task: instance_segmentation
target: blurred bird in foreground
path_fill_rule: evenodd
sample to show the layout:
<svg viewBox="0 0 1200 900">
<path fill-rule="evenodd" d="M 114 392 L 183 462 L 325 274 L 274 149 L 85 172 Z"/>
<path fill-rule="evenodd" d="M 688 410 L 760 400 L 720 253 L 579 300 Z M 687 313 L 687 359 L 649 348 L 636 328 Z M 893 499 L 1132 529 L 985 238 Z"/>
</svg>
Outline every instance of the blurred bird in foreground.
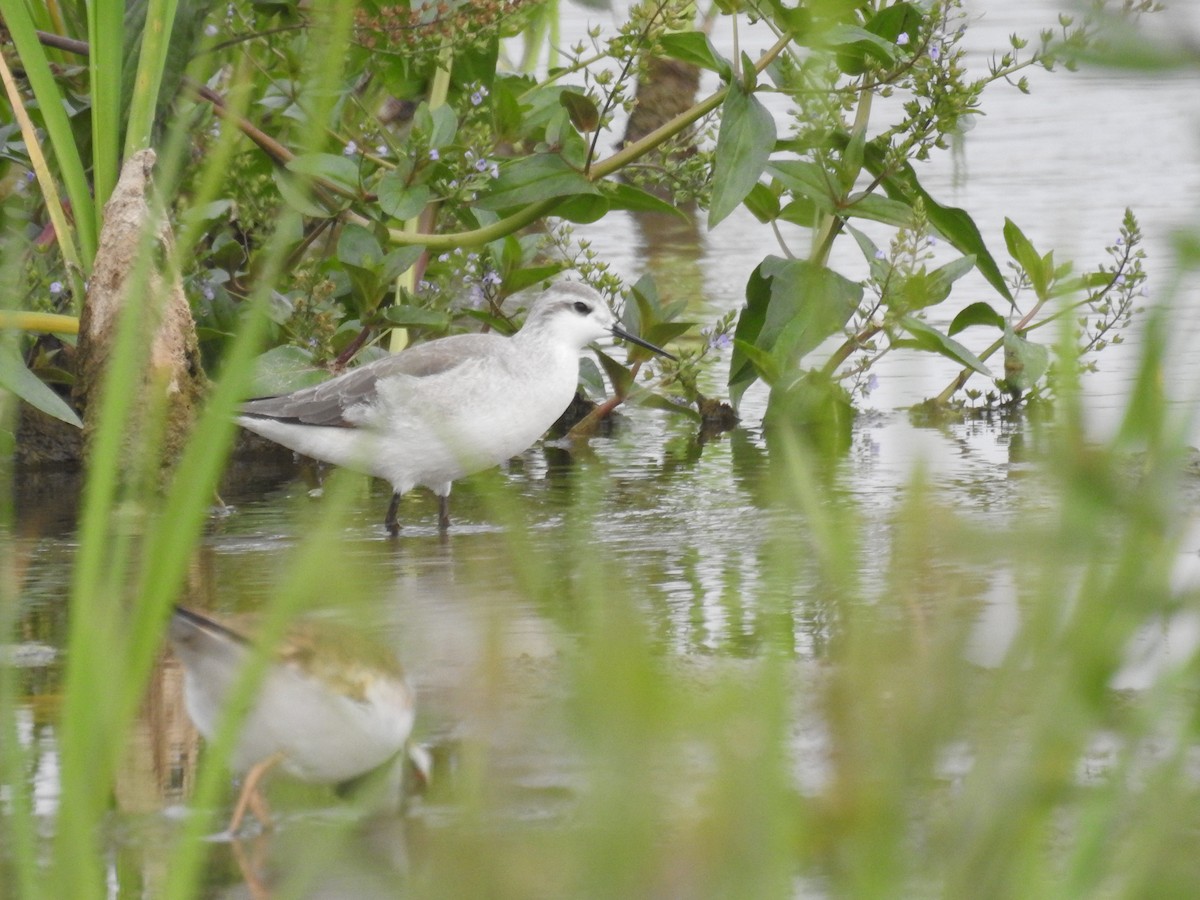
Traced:
<svg viewBox="0 0 1200 900">
<path fill-rule="evenodd" d="M 398 663 L 386 648 L 345 636 L 324 625 L 305 624 L 292 628 L 271 661 L 243 723 L 230 759 L 230 767 L 244 779 L 229 825 L 230 834 L 238 832 L 248 808 L 263 826 L 270 826 L 270 814 L 259 787 L 265 775 L 277 766 L 301 781 L 343 785 L 385 767 L 390 771 L 382 790 L 393 791 L 398 806 L 405 767 L 410 761 L 420 779 L 428 777 L 428 764 L 422 751 L 408 746 L 415 714 L 413 693 Z M 251 639 L 203 614 L 176 606 L 169 629 L 170 642 L 184 669 L 184 700 L 190 716 L 205 740 L 212 740 L 225 713 L 229 695 L 252 652 Z"/>
</svg>

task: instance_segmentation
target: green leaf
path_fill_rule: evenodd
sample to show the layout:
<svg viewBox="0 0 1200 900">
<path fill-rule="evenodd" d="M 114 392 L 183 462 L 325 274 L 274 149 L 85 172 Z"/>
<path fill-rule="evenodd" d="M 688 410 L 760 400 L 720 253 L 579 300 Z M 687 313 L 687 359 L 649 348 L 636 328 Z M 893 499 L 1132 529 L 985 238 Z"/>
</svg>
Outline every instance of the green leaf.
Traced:
<svg viewBox="0 0 1200 900">
<path fill-rule="evenodd" d="M 570 196 L 554 209 L 555 216 L 580 224 L 587 224 L 598 221 L 608 213 L 611 207 L 609 201 L 602 195 L 584 195 Z"/>
<path fill-rule="evenodd" d="M 580 90 L 563 90 L 559 95 L 559 102 L 566 110 L 572 124 L 578 131 L 586 133 L 595 131 L 599 124 L 600 114 L 594 102 Z"/>
<path fill-rule="evenodd" d="M 441 332 L 445 331 L 449 328 L 451 320 L 447 312 L 404 304 L 388 306 L 382 313 L 384 318 L 389 324 L 406 327 L 419 327 Z"/>
<path fill-rule="evenodd" d="M 1006 217 L 1003 231 L 1007 248 L 1011 257 L 1018 263 L 1028 276 L 1037 297 L 1042 300 L 1048 299 L 1050 282 L 1053 274 L 1053 263 L 1051 257 L 1043 258 L 1038 254 L 1033 245 L 1014 222 Z"/>
<path fill-rule="evenodd" d="M 913 213 L 912 207 L 906 202 L 870 194 L 866 194 L 852 200 L 842 211 L 847 216 L 877 221 L 899 227 L 905 226 L 912 221 Z"/>
<path fill-rule="evenodd" d="M 753 368 L 755 375 L 769 385 L 776 383 L 783 375 L 774 357 L 768 352 L 749 342 L 735 338 L 733 342 L 734 354 L 740 356 Z M 738 398 L 744 393 L 745 387 L 738 394 Z M 736 407 L 736 398 L 731 398 Z M 755 379 L 750 379 L 747 387 Z"/>
<path fill-rule="evenodd" d="M 776 136 L 775 122 L 769 111 L 752 95 L 735 84 L 730 87 L 724 103 L 716 149 L 713 177 L 713 189 L 708 218 L 708 228 L 713 228 L 739 206 L 758 181 L 773 150 Z"/>
<path fill-rule="evenodd" d="M 395 248 L 384 256 L 381 274 L 381 280 L 390 282 L 409 269 L 421 256 L 424 251 L 423 245 L 407 245 Z"/>
<path fill-rule="evenodd" d="M 599 368 L 589 355 L 580 360 L 579 386 L 586 397 L 598 400 L 605 397 L 607 390 L 602 373 Z"/>
<path fill-rule="evenodd" d="M 81 429 L 82 423 L 75 411 L 56 393 L 28 369 L 16 347 L 10 344 L 0 345 L 0 389 L 7 390 L 43 413 Z"/>
<path fill-rule="evenodd" d="M 970 327 L 982 325 L 993 327 L 1004 330 L 1006 326 L 1006 320 L 991 305 L 983 301 L 979 301 L 966 307 L 956 315 L 948 330 L 948 334 L 952 336 Z"/>
<path fill-rule="evenodd" d="M 731 80 L 732 70 L 731 62 L 719 54 L 707 35 L 699 32 L 676 32 L 663 35 L 659 41 L 659 46 L 664 56 L 718 73 L 725 82 Z"/>
<path fill-rule="evenodd" d="M 599 189 L 579 171 L 568 164 L 560 155 L 547 153 L 518 159 L 500 165 L 500 175 L 491 192 L 482 196 L 474 205 L 480 209 L 496 211 L 505 210 L 552 198 L 576 195 L 599 194 Z"/>
<path fill-rule="evenodd" d="M 781 209 L 779 197 L 771 188 L 759 181 L 751 190 L 744 201 L 747 208 L 760 222 L 768 223 L 779 217 Z"/>
<path fill-rule="evenodd" d="M 886 284 L 890 279 L 892 272 L 892 266 L 871 239 L 864 233 L 846 223 L 846 230 L 854 237 L 870 268 L 871 276 L 880 284 Z"/>
<path fill-rule="evenodd" d="M 431 148 L 442 148 L 452 143 L 457 133 L 458 123 L 457 117 L 452 107 L 444 104 L 431 110 L 427 102 L 422 102 L 418 107 L 414 116 L 414 126 L 425 135 Z"/>
<path fill-rule="evenodd" d="M 673 395 L 663 395 L 650 391 L 644 391 L 639 394 L 636 401 L 638 406 L 650 408 L 675 414 L 681 414 L 692 420 L 699 422 L 702 418 L 699 412 L 680 398 Z"/>
<path fill-rule="evenodd" d="M 898 49 L 893 41 L 887 40 L 859 26 L 847 25 L 839 25 L 827 30 L 823 36 L 823 46 L 840 47 L 837 57 L 838 67 L 847 75 L 858 75 L 866 71 L 868 55 L 886 66 L 896 62 Z"/>
<path fill-rule="evenodd" d="M 250 396 L 257 397 L 270 396 L 286 393 L 323 382 L 329 378 L 329 371 L 314 367 L 312 354 L 308 350 L 292 345 L 280 345 L 269 350 L 259 356 L 255 362 L 255 371 L 250 387 Z"/>
<path fill-rule="evenodd" d="M 852 75 L 860 74 L 866 70 L 866 56 L 871 56 L 886 65 L 896 62 L 903 52 L 896 44 L 899 35 L 904 32 L 910 40 L 917 40 L 924 18 L 923 14 L 910 3 L 900 2 L 881 9 L 861 30 L 850 26 L 842 26 L 841 31 L 833 30 L 833 42 L 826 37 L 827 42 L 845 44 L 838 54 L 838 64 L 842 71 Z M 847 44 L 846 37 L 851 39 Z"/>
<path fill-rule="evenodd" d="M 778 219 L 807 228 L 813 228 L 819 212 L 830 212 L 831 210 L 823 209 L 807 198 L 800 198 L 787 204 L 779 211 Z"/>
<path fill-rule="evenodd" d="M 349 190 L 357 190 L 359 185 L 359 166 L 355 161 L 345 156 L 325 153 L 311 153 L 297 156 L 286 163 L 286 168 L 293 173 L 326 180 Z"/>
<path fill-rule="evenodd" d="M 763 430 L 770 447 L 780 435 L 791 434 L 803 441 L 808 447 L 830 457 L 835 457 L 846 452 L 852 444 L 852 429 L 855 413 L 850 395 L 842 385 L 827 374 L 819 371 L 807 371 L 772 385 L 763 421 Z"/>
<path fill-rule="evenodd" d="M 634 383 L 628 368 L 597 348 L 595 354 L 613 386 L 614 393 L 620 396 L 628 395 Z"/>
<path fill-rule="evenodd" d="M 836 208 L 836 184 L 824 168 L 814 163 L 798 160 L 772 161 L 765 170 L 786 189 L 796 195 L 810 199 L 824 212 L 833 212 Z"/>
<path fill-rule="evenodd" d="M 890 305 L 897 311 L 913 311 L 940 303 L 949 296 L 953 282 L 974 268 L 974 257 L 966 256 L 953 261 L 931 272 L 918 272 L 905 277 L 895 286 L 893 296 L 890 300 Z"/>
<path fill-rule="evenodd" d="M 561 272 L 566 266 L 566 262 L 555 262 L 549 264 L 529 267 L 518 269 L 505 275 L 504 280 L 505 288 L 510 292 L 516 292 L 542 283 L 552 278 Z"/>
<path fill-rule="evenodd" d="M 976 268 L 1000 295 L 1012 304 L 1013 298 L 1002 273 L 988 249 L 976 224 L 965 210 L 941 205 L 922 187 L 911 164 L 904 163 L 897 167 L 889 167 L 879 146 L 875 144 L 868 144 L 863 164 L 875 177 L 881 177 L 881 183 L 889 197 L 912 205 L 919 198 L 923 204 L 930 222 L 944 238 L 965 255 L 974 256 Z"/>
<path fill-rule="evenodd" d="M 738 341 L 773 355 L 776 370 L 787 371 L 797 367 L 802 357 L 843 327 L 862 300 L 862 286 L 825 267 L 802 260 L 787 260 L 769 256 L 753 272 L 747 285 L 747 305 L 739 316 L 730 368 L 729 385 L 731 402 L 736 405 L 742 395 L 758 376 L 755 366 Z"/>
<path fill-rule="evenodd" d="M 344 227 L 338 240 L 337 251 L 338 261 L 344 265 L 369 270 L 380 268 L 384 259 L 384 254 L 379 243 L 370 230 L 356 224 L 349 224 Z"/>
<path fill-rule="evenodd" d="M 1091 291 L 1106 287 L 1114 280 L 1114 273 L 1098 271 L 1085 274 L 1077 278 L 1056 282 L 1050 292 L 1050 297 L 1055 298 L 1068 295 L 1082 291 Z"/>
<path fill-rule="evenodd" d="M 668 214 L 678 218 L 685 222 L 690 222 L 691 218 L 688 214 L 674 205 L 646 191 L 626 182 L 605 180 L 599 183 L 599 187 L 604 197 L 608 200 L 610 209 L 620 209 L 641 212 Z"/>
<path fill-rule="evenodd" d="M 1009 389 L 1018 392 L 1030 390 L 1043 377 L 1049 366 L 1049 351 L 1045 346 L 1031 342 L 1011 329 L 1006 327 L 1003 341 L 1004 345 L 1004 359 L 1005 381 Z"/>
<path fill-rule="evenodd" d="M 304 216 L 312 218 L 324 218 L 330 216 L 330 211 L 313 199 L 309 185 L 283 169 L 276 168 L 272 169 L 272 179 L 284 202 L 292 209 Z"/>
<path fill-rule="evenodd" d="M 376 190 L 379 206 L 388 216 L 401 221 L 412 219 L 419 215 L 430 201 L 433 193 L 427 184 L 408 184 L 407 179 L 395 170 L 384 176 L 377 185 Z"/>
<path fill-rule="evenodd" d="M 994 377 L 986 365 L 965 347 L 926 323 L 913 316 L 906 315 L 899 318 L 899 324 L 913 337 L 913 343 L 917 348 L 945 356 L 989 378 Z"/>
</svg>

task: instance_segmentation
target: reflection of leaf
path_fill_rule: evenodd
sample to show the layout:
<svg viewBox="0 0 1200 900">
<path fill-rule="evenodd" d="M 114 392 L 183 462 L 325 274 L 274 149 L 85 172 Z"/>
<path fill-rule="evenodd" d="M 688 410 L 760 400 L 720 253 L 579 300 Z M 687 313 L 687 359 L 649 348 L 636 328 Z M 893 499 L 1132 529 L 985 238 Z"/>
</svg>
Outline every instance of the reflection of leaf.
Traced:
<svg viewBox="0 0 1200 900">
<path fill-rule="evenodd" d="M 27 368 L 20 354 L 14 346 L 7 344 L 0 346 L 0 389 L 7 390 L 43 413 L 82 429 L 82 423 L 75 411 L 57 394 Z"/>
<path fill-rule="evenodd" d="M 725 218 L 745 199 L 760 177 L 774 148 L 776 128 L 772 115 L 754 96 L 735 84 L 731 85 L 723 105 L 722 117 L 715 153 L 712 196 L 709 209 L 708 226 L 712 228 Z"/>
</svg>

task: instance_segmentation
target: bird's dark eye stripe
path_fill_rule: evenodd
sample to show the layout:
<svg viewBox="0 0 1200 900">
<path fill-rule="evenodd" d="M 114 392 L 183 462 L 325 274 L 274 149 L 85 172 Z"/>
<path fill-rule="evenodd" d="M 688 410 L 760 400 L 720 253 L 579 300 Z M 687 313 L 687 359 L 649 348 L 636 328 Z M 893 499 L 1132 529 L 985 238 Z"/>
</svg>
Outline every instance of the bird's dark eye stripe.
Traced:
<svg viewBox="0 0 1200 900">
<path fill-rule="evenodd" d="M 592 308 L 590 305 L 582 301 L 576 301 L 573 305 L 574 310 L 581 315 L 586 315 L 590 313 Z"/>
</svg>

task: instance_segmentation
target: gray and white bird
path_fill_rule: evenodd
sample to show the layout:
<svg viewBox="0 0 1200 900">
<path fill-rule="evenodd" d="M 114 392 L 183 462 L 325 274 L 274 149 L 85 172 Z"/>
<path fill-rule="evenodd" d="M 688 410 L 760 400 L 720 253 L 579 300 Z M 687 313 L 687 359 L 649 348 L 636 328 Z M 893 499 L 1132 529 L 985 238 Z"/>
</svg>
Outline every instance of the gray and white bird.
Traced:
<svg viewBox="0 0 1200 900">
<path fill-rule="evenodd" d="M 584 284 L 564 282 L 552 286 L 533 303 L 522 328 L 509 338 L 491 332 L 455 335 L 423 343 L 360 367 L 321 384 L 284 395 L 246 401 L 237 420 L 241 426 L 303 455 L 389 480 L 394 490 L 384 522 L 389 534 L 399 533 L 396 518 L 400 497 L 415 486 L 429 487 L 439 498 L 439 527 L 444 531 L 449 525 L 448 498 L 453 480 L 496 465 L 526 450 L 551 427 L 572 401 L 578 385 L 580 354 L 588 344 L 604 336 L 616 336 L 674 360 L 668 352 L 623 330 L 599 293 Z"/>
</svg>

